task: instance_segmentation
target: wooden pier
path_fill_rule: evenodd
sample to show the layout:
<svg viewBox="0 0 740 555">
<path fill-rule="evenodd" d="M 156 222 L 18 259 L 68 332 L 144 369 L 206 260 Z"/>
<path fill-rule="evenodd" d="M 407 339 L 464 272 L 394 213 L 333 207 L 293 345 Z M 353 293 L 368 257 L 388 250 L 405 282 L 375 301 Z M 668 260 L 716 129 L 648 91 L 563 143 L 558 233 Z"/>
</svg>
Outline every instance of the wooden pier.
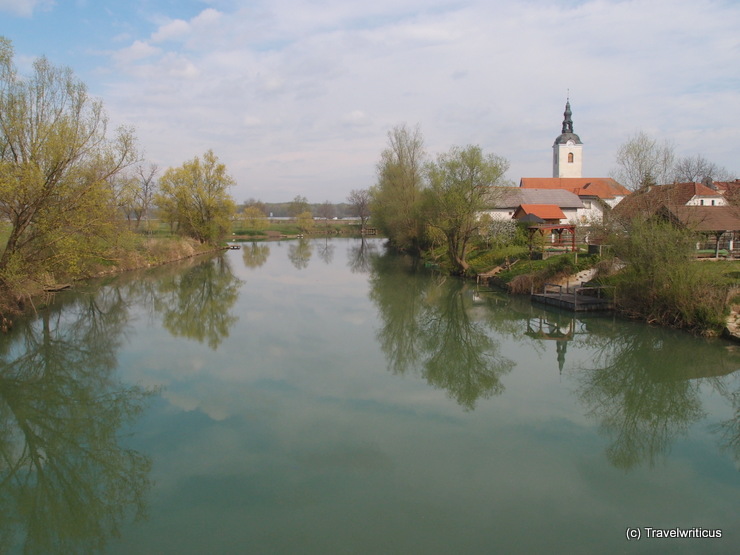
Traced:
<svg viewBox="0 0 740 555">
<path fill-rule="evenodd" d="M 605 295 L 605 289 L 614 289 L 613 287 L 601 286 L 588 286 L 584 285 L 572 287 L 563 286 L 556 284 L 545 284 L 542 293 L 532 293 L 531 300 L 538 303 L 554 306 L 575 312 L 606 311 L 614 309 L 614 301 L 613 296 L 610 298 Z"/>
</svg>

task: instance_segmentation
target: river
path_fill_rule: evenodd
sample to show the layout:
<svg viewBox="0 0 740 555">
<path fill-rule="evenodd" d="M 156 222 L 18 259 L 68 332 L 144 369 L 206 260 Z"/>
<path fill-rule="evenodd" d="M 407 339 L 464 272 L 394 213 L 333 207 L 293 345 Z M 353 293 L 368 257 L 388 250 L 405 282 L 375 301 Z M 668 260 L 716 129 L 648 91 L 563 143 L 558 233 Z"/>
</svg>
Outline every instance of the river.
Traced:
<svg viewBox="0 0 740 555">
<path fill-rule="evenodd" d="M 380 240 L 307 239 L 249 244 L 223 254 L 112 278 L 59 294 L 48 308 L 18 322 L 0 342 L 0 553 L 322 553 L 619 553 L 626 552 L 735 553 L 740 543 L 737 508 L 740 497 L 740 351 L 736 345 L 601 315 L 576 316 L 551 310 L 424 269 L 412 259 L 385 253 Z"/>
</svg>

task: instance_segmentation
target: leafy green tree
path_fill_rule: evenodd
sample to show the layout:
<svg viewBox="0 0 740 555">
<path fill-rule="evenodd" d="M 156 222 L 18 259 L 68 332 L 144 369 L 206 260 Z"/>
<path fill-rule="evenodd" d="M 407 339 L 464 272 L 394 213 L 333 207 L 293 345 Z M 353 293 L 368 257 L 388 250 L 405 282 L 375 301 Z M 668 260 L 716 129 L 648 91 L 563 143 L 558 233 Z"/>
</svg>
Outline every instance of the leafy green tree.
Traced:
<svg viewBox="0 0 740 555">
<path fill-rule="evenodd" d="M 23 288 L 25 280 L 58 279 L 62 276 L 79 275 L 90 262 L 109 256 L 116 233 L 116 204 L 111 182 L 118 173 L 136 160 L 135 142 L 132 130 L 119 128 L 112 139 L 108 137 L 106 116 L 101 102 L 90 97 L 84 84 L 75 77 L 70 69 L 54 67 L 46 58 L 36 59 L 30 77 L 21 77 L 14 66 L 12 44 L 0 36 L 0 218 L 10 223 L 8 240 L 0 253 L 0 287 L 9 290 Z"/>
<path fill-rule="evenodd" d="M 203 155 L 202 161 L 198 156 L 177 168 L 169 168 L 160 179 L 160 190 L 156 197 L 156 202 L 160 209 L 162 217 L 181 232 L 203 243 L 214 243 L 225 235 L 230 229 L 231 217 L 235 212 L 235 203 L 227 190 L 235 183 L 232 177 L 228 175 L 225 164 L 219 163 L 217 156 L 210 150 Z"/>
<path fill-rule="evenodd" d="M 612 278 L 617 288 L 616 301 L 622 311 L 652 323 L 694 329 L 698 331 L 719 330 L 724 324 L 724 313 L 727 306 L 726 291 L 716 286 L 711 270 L 705 265 L 690 262 L 696 240 L 690 230 L 678 228 L 668 222 L 639 219 L 632 220 L 628 233 L 613 236 L 611 241 L 615 254 L 626 266 Z"/>
<path fill-rule="evenodd" d="M 268 225 L 266 214 L 256 205 L 252 205 L 245 208 L 242 214 L 242 218 L 245 225 L 248 229 L 259 230 L 265 229 Z"/>
<path fill-rule="evenodd" d="M 447 153 L 439 155 L 436 161 L 428 166 L 429 187 L 426 191 L 425 212 L 428 224 L 445 235 L 449 260 L 457 273 L 464 274 L 469 266 L 466 259 L 472 240 L 478 233 L 482 225 L 480 218 L 481 211 L 489 205 L 495 192 L 493 188 L 503 182 L 504 175 L 509 166 L 508 161 L 504 158 L 493 154 L 485 155 L 480 147 L 471 145 L 464 148 L 454 147 Z"/>
<path fill-rule="evenodd" d="M 314 221 L 312 213 L 309 211 L 305 211 L 297 215 L 296 219 L 296 223 L 300 230 L 305 233 L 310 233 L 314 227 Z"/>
<path fill-rule="evenodd" d="M 405 124 L 394 127 L 388 134 L 388 147 L 382 152 L 377 168 L 378 179 L 376 185 L 370 190 L 371 200 L 370 208 L 375 226 L 387 237 L 392 246 L 400 250 L 420 250 L 424 240 L 424 223 L 420 214 L 424 179 L 424 166 L 426 158 L 422 134 L 418 126 L 411 130 Z"/>
<path fill-rule="evenodd" d="M 296 218 L 300 215 L 305 212 L 310 212 L 310 207 L 307 198 L 303 196 L 297 195 L 291 202 L 288 207 L 288 215 L 291 217 Z"/>
</svg>

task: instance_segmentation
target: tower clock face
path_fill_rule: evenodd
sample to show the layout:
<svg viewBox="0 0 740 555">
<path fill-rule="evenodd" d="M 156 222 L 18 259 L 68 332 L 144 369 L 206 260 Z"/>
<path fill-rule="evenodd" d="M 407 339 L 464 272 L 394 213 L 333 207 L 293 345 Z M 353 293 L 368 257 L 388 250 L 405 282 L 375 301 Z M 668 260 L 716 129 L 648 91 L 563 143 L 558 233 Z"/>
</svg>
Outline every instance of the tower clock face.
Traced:
<svg viewBox="0 0 740 555">
<path fill-rule="evenodd" d="M 567 141 L 567 145 L 574 145 L 575 143 L 572 139 Z"/>
</svg>

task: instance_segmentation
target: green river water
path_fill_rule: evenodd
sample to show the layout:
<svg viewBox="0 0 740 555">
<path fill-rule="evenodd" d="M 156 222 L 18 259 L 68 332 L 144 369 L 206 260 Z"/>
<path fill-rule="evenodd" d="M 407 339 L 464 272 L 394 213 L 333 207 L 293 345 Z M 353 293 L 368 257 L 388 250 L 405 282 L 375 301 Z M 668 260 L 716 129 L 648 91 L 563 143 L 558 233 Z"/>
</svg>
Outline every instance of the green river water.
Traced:
<svg viewBox="0 0 740 555">
<path fill-rule="evenodd" d="M 572 316 L 417 267 L 413 260 L 384 253 L 381 240 L 316 239 L 250 244 L 217 256 L 126 275 L 57 295 L 51 307 L 17 323 L 9 335 L 0 336 L 0 553 L 225 554 L 239 553 L 404 554 L 561 553 L 740 553 L 740 346 L 603 315 Z"/>
</svg>

